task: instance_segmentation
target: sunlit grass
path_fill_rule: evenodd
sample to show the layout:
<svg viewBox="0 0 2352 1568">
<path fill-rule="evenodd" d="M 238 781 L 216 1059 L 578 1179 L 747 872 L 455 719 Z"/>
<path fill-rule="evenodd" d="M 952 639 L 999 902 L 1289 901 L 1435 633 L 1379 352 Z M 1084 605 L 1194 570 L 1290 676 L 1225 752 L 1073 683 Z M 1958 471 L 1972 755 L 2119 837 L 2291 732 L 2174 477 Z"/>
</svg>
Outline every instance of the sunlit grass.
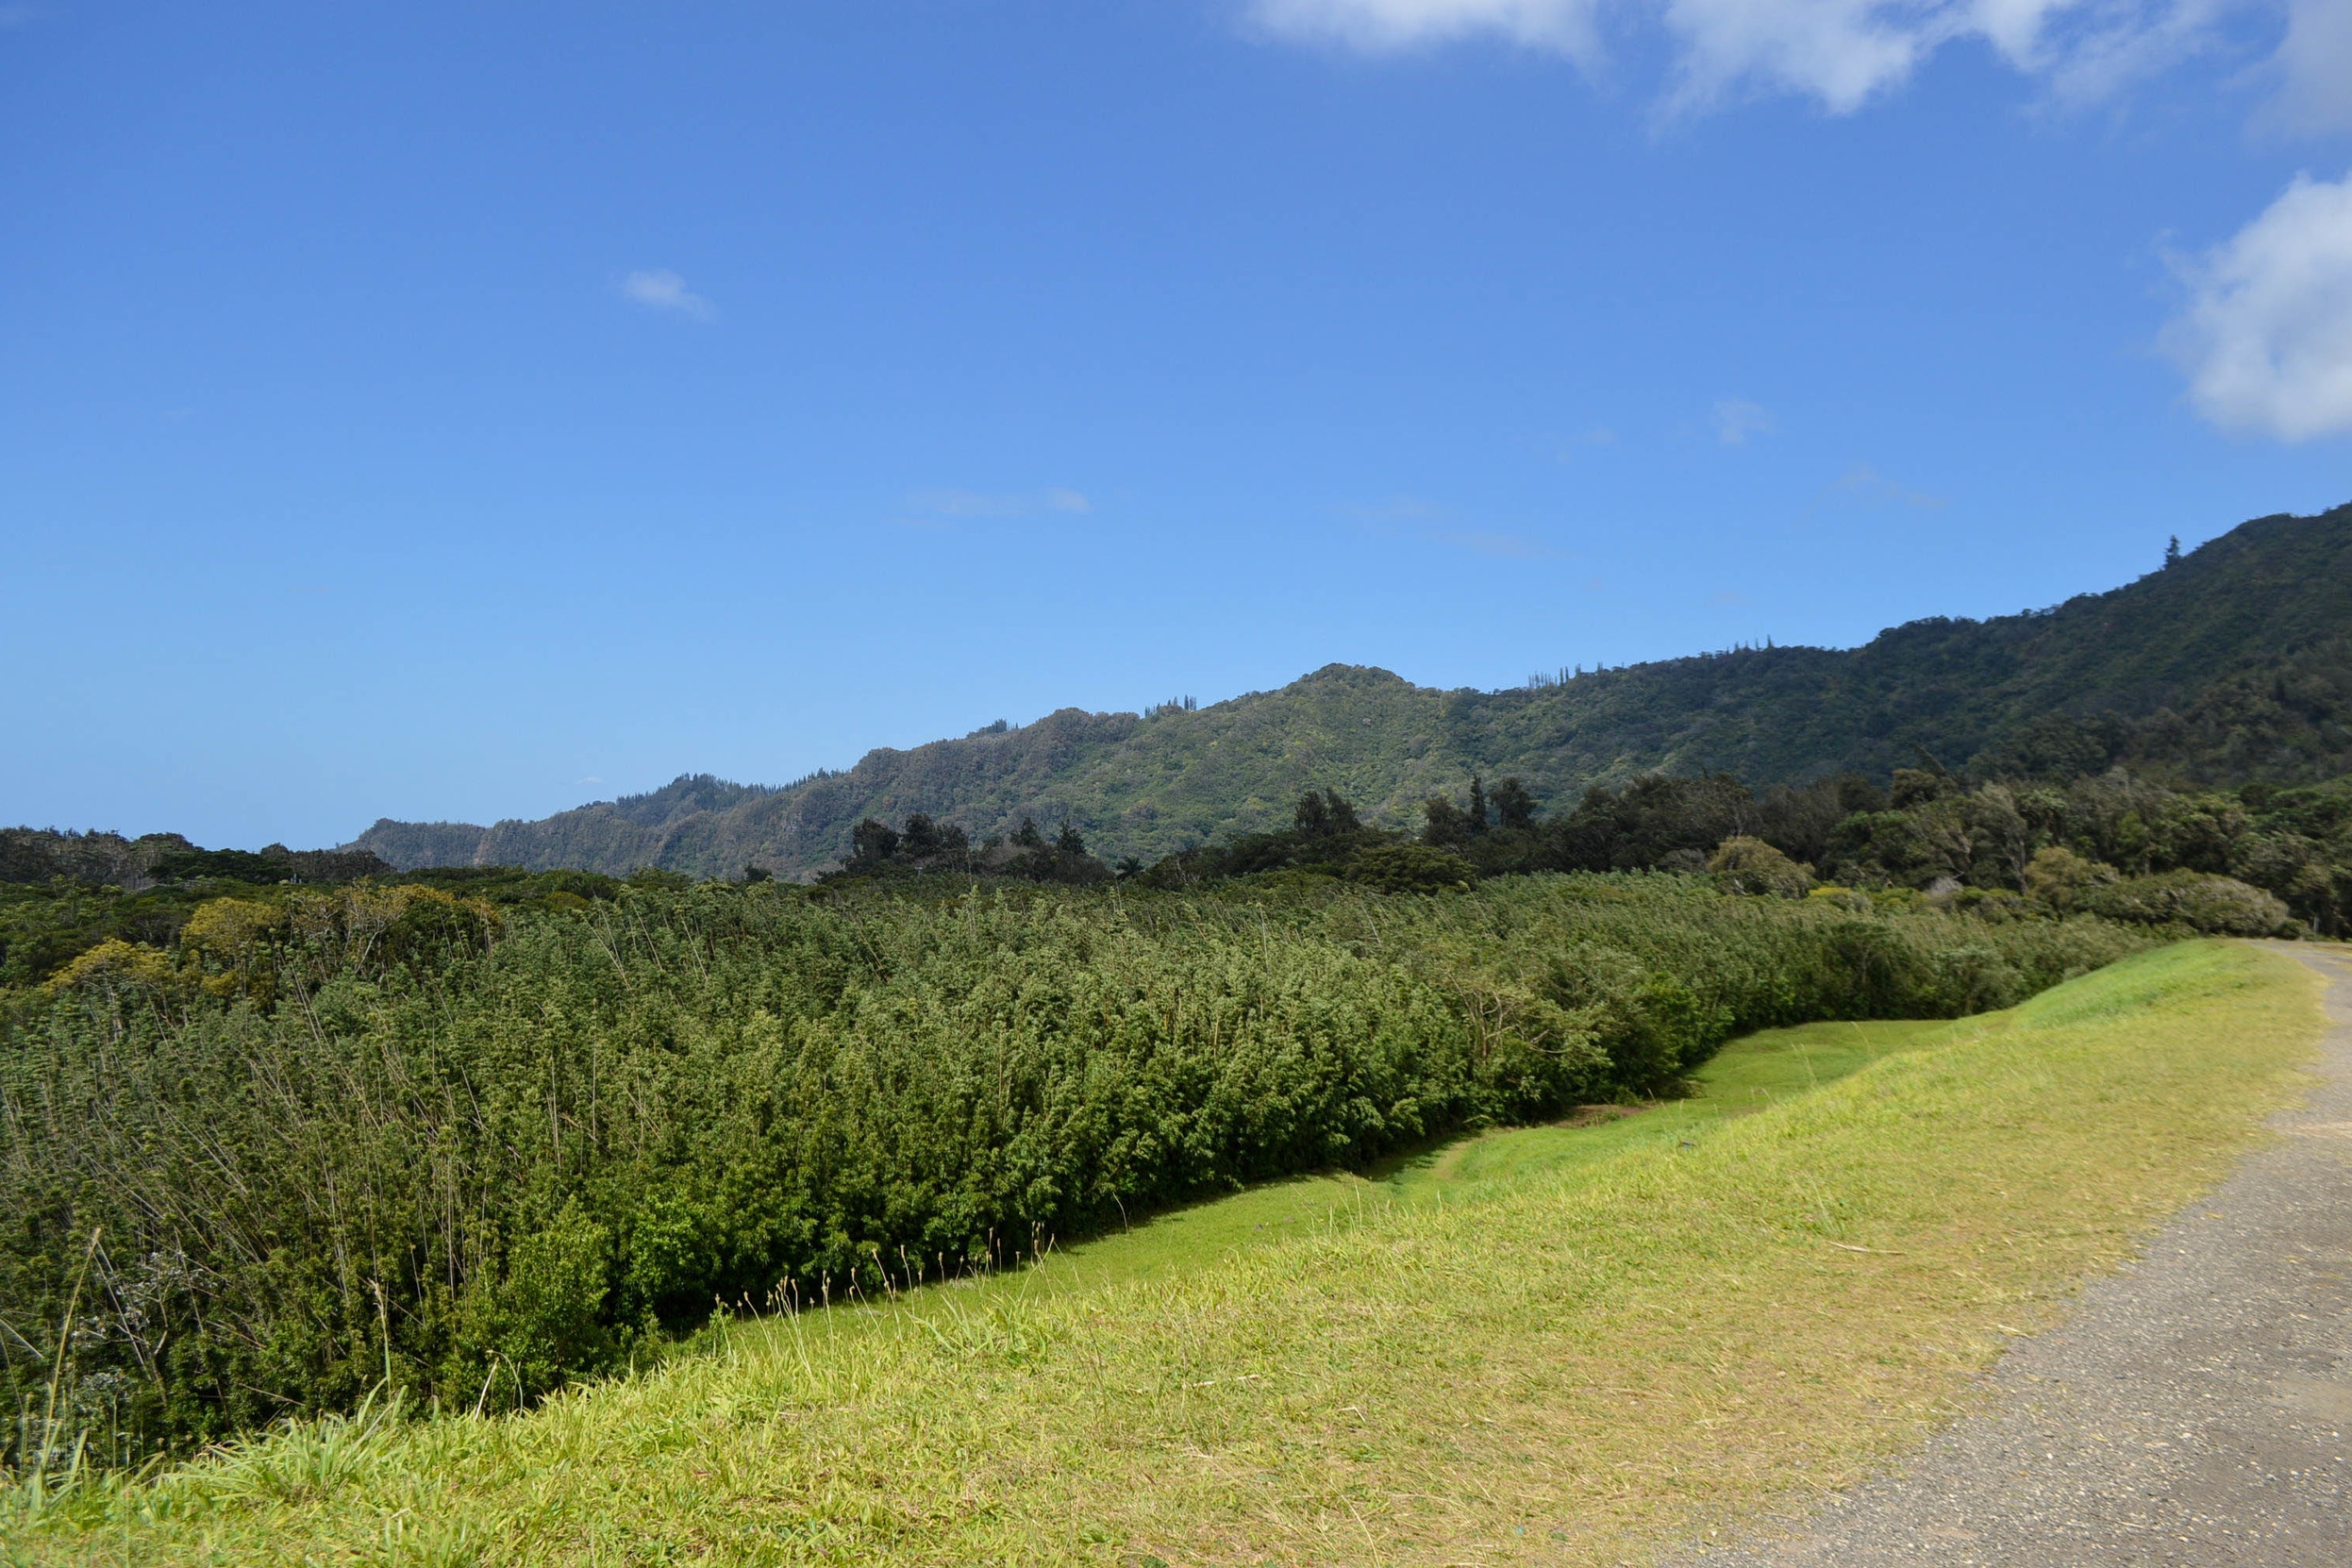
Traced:
<svg viewBox="0 0 2352 1568">
<path fill-rule="evenodd" d="M 2126 1257 L 2137 1234 L 2210 1182 L 2286 1095 L 2321 1026 L 2312 981 L 2288 959 L 2239 944 L 2197 943 L 2134 958 L 2004 1014 L 1949 1024 L 1811 1026 L 1743 1042 L 1708 1066 L 1697 1096 L 1591 1126 L 1497 1130 L 1376 1174 L 1285 1183 L 1148 1222 L 1018 1275 L 930 1289 L 891 1302 L 737 1325 L 655 1375 L 574 1393 L 524 1418 L 415 1422 L 349 1437 L 350 1462 L 295 1454 L 317 1430 L 252 1443 L 154 1482 L 91 1485 L 10 1521 L 9 1552 L 27 1561 L 283 1563 L 1617 1562 L 1865 1473 L 1942 1417 L 2007 1336 L 2051 1322 L 2076 1281 Z"/>
<path fill-rule="evenodd" d="M 1063 1252 L 1047 1274 L 1053 1288 L 1172 1277 L 1214 1262 L 1234 1250 L 1303 1236 L 1317 1227 L 1352 1225 L 1401 1203 L 1473 1201 L 1519 1178 L 1592 1165 L 1639 1147 L 1674 1146 L 1724 1121 L 1835 1081 L 1893 1051 L 1921 1048 L 1947 1039 L 1956 1026 L 1980 1031 L 1988 1021 L 1971 1020 L 1958 1026 L 1945 1021 L 1829 1023 L 1764 1031 L 1733 1043 L 1695 1073 L 1687 1098 L 1597 1108 L 1549 1126 L 1500 1128 L 1453 1141 L 1367 1175 L 1335 1173 L 1278 1182 L 1151 1219 L 1129 1231 Z"/>
</svg>

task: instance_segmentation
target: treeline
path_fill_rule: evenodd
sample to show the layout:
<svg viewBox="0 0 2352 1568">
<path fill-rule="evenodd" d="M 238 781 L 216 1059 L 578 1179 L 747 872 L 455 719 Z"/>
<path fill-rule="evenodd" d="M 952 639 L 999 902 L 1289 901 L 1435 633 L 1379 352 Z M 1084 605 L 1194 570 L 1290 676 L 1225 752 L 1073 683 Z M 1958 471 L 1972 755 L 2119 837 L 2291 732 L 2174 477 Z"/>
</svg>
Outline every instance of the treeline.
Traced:
<svg viewBox="0 0 2352 1568">
<path fill-rule="evenodd" d="M 1964 781 L 1939 768 L 1897 769 L 1888 790 L 1853 775 L 1757 792 L 1726 774 L 1684 779 L 1656 776 L 1587 791 L 1572 809 L 1545 817 L 1519 779 L 1472 780 L 1466 799 L 1439 794 L 1425 802 L 1418 834 L 1367 826 L 1350 804 L 1328 790 L 1302 795 L 1290 828 L 1183 851 L 1135 874 L 1146 885 L 1180 890 L 1235 876 L 1286 872 L 1326 876 L 1393 891 L 1431 891 L 1512 874 L 1652 870 L 1713 875 L 1732 891 L 1833 896 L 1858 890 L 1878 900 L 1916 894 L 1994 918 L 2088 912 L 2229 934 L 2342 933 L 2352 906 L 2352 786 L 2344 781 L 2292 790 L 2258 783 L 2231 792 L 2175 791 L 2120 770 L 2062 784 Z"/>
<path fill-rule="evenodd" d="M 1293 825 L 1288 830 L 1237 836 L 1222 843 L 1183 850 L 1132 873 L 1146 885 L 1172 890 L 1193 888 L 1225 878 L 1281 872 L 1319 874 L 1393 892 L 1425 892 L 1467 888 L 1479 874 L 1474 864 L 1443 841 L 1414 842 L 1404 833 L 1366 826 L 1351 803 L 1328 789 L 1303 793 L 1294 809 Z"/>
<path fill-rule="evenodd" d="M 89 961 L 153 961 L 153 955 L 175 949 L 186 926 L 205 905 L 225 898 L 278 909 L 303 892 L 369 881 L 436 887 L 502 906 L 579 907 L 620 887 L 618 879 L 583 872 L 527 873 L 515 868 L 466 868 L 398 874 L 368 853 L 342 851 L 288 851 L 275 844 L 259 852 L 201 849 L 175 833 L 127 840 L 112 834 L 0 829 L 7 876 L 0 876 L 0 992 L 47 982 L 103 947 L 108 953 Z M 652 871 L 642 876 L 681 883 L 685 879 Z"/>
<path fill-rule="evenodd" d="M 383 1382 L 450 1408 L 515 1403 L 579 1376 L 623 1369 L 726 1305 L 839 1300 L 991 1265 L 1164 1205 L 1285 1173 L 1359 1162 L 1467 1126 L 1549 1116 L 1577 1104 L 1662 1092 L 1735 1032 L 1816 1018 L 1952 1015 L 2010 1003 L 2160 938 L 2091 917 L 1991 923 L 1935 908 L 1737 895 L 1697 876 L 1507 877 L 1443 898 L 1399 897 L 1314 876 L 1160 892 L 1139 877 L 1098 889 L 868 877 L 821 887 L 653 878 L 565 888 L 486 876 L 441 886 L 257 889 L 204 901 L 168 941 L 104 942 L 0 1009 L 0 1398 L 34 1416 L 45 1410 L 110 1460 L 356 1400 Z M 58 1436 L 27 1415 L 18 1461 Z M 1384 841 L 1360 852 L 1458 853 Z"/>
<path fill-rule="evenodd" d="M 1066 820 L 1054 839 L 1046 839 L 1031 817 L 1025 817 L 1010 835 L 990 835 L 976 845 L 962 827 L 918 812 L 909 815 L 898 830 L 872 817 L 860 820 L 852 830 L 852 852 L 837 868 L 819 876 L 818 882 L 827 883 L 943 873 L 968 876 L 995 876 L 1033 882 L 1082 885 L 1110 880 L 1114 871 L 1089 853 L 1081 832 Z M 761 880 L 769 874 L 755 866 L 746 871 L 747 879 Z"/>
<path fill-rule="evenodd" d="M 1859 890 L 1879 899 L 1914 893 L 1994 917 L 2085 912 L 2228 934 L 2274 934 L 2295 926 L 2329 937 L 2352 928 L 2352 780 L 2292 788 L 2256 782 L 2227 791 L 2175 788 L 2120 769 L 2071 779 L 1962 778 L 1923 758 L 1923 767 L 1897 770 L 1887 787 L 1852 775 L 1756 791 L 1730 776 L 1653 776 L 1586 791 L 1572 808 L 1546 814 L 1516 776 L 1425 801 L 1416 832 L 1368 826 L 1352 804 L 1329 789 L 1304 793 L 1289 827 L 1184 850 L 1147 866 L 1130 858 L 1108 866 L 1068 819 L 1050 839 L 1027 817 L 1013 833 L 974 840 L 963 827 L 916 812 L 896 827 L 869 817 L 856 826 L 851 855 L 818 880 L 828 885 L 934 878 L 1082 886 L 1114 880 L 1175 892 L 1276 873 L 1326 876 L 1386 892 L 1442 892 L 1497 876 L 1550 871 L 1668 871 L 1718 876 L 1734 891 Z M 604 895 L 617 880 L 592 873 L 464 867 L 397 874 L 365 852 L 202 850 L 175 834 L 141 838 L 4 829 L 0 843 L 0 987 L 41 982 L 108 940 L 167 946 L 199 903 L 224 893 L 273 901 L 290 888 L 398 879 L 511 903 Z M 681 875 L 644 868 L 633 879 L 686 886 Z"/>
<path fill-rule="evenodd" d="M 393 868 L 370 852 L 357 849 L 295 851 L 275 843 L 257 852 L 203 849 L 177 833 L 149 834 L 133 840 L 111 832 L 75 832 L 18 827 L 0 829 L 0 884 L 40 884 L 58 878 L 92 885 L 111 885 L 137 892 L 157 884 L 221 878 L 258 882 L 344 883 L 392 873 Z"/>
<path fill-rule="evenodd" d="M 2171 789 L 2119 770 L 2061 783 L 1968 780 L 1933 766 L 1896 770 L 1887 790 L 1852 776 L 1755 792 L 1728 776 L 1639 779 L 1619 790 L 1592 789 L 1571 811 L 1540 821 L 1509 779 L 1495 791 L 1491 813 L 1476 782 L 1467 809 L 1443 797 L 1429 803 L 1423 839 L 1460 853 L 1483 875 L 1537 870 L 1656 869 L 1715 873 L 1793 892 L 1860 889 L 1879 896 L 1915 892 L 1991 917 L 2092 910 L 2121 919 L 2184 923 L 2202 930 L 2251 935 L 2344 932 L 2352 892 L 2352 785 L 2345 781 L 2292 789 L 2259 783 L 2226 792 Z"/>
</svg>

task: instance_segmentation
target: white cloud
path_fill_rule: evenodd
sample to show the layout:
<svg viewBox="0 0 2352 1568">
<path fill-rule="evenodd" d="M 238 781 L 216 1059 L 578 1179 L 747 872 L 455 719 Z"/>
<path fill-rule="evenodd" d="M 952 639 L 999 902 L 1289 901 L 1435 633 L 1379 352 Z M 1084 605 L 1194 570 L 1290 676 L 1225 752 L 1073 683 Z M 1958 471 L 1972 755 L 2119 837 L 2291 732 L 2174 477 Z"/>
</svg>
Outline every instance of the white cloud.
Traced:
<svg viewBox="0 0 2352 1568">
<path fill-rule="evenodd" d="M 2279 88 L 2264 117 L 2277 131 L 2321 133 L 2352 125 L 2352 0 L 2287 0 L 2288 27 L 2272 64 Z"/>
<path fill-rule="evenodd" d="M 2179 267 L 2192 299 L 2167 328 L 2163 343 L 2190 378 L 2190 399 L 2206 417 L 2226 427 L 2264 433 L 2288 442 L 2352 432 L 2352 174 L 2331 184 L 2299 175 L 2272 205 L 2230 240 Z"/>
<path fill-rule="evenodd" d="M 1092 503 L 1083 493 L 1064 488 L 1052 488 L 1044 492 L 1043 500 L 1048 509 L 1073 513 L 1090 513 L 1093 509 Z"/>
<path fill-rule="evenodd" d="M 1614 0 L 1606 14 L 1613 29 L 1652 27 L 1668 35 L 1676 58 L 1667 105 L 1679 112 L 1699 109 L 1742 93 L 1785 92 L 1813 98 L 1833 112 L 1848 112 L 1907 80 L 1925 60 L 1947 44 L 1970 40 L 1987 45 L 2021 73 L 2043 79 L 2060 99 L 2102 97 L 2215 43 L 2222 23 L 2235 11 L 2272 11 L 2282 2 L 2296 11 L 2296 28 L 2319 59 L 2339 59 L 2324 42 L 2344 27 L 2348 0 Z M 1603 0 L 1251 0 L 1250 20 L 1263 33 L 1379 53 L 1484 36 L 1556 53 L 1590 68 L 1602 62 Z M 2342 84 L 2323 72 L 2314 82 Z M 2293 32 L 2281 58 L 2296 47 Z"/>
<path fill-rule="evenodd" d="M 1259 27 L 1278 36 L 1335 42 L 1374 52 L 1451 41 L 1485 34 L 1582 59 L 1598 58 L 1597 0 L 1256 0 L 1250 15 Z"/>
<path fill-rule="evenodd" d="M 620 283 L 619 290 L 623 296 L 648 309 L 683 315 L 697 320 L 709 321 L 716 317 L 716 309 L 709 300 L 690 291 L 679 274 L 662 269 L 630 272 Z"/>
<path fill-rule="evenodd" d="M 1715 403 L 1713 413 L 1719 439 L 1726 445 L 1743 445 L 1753 436 L 1772 433 L 1776 425 L 1769 411 L 1759 404 L 1743 399 L 1726 399 Z"/>
<path fill-rule="evenodd" d="M 1880 90 L 1907 77 L 1921 58 L 1942 42 L 1941 7 L 1898 9 L 1869 0 L 1662 0 L 1661 18 L 1680 43 L 1679 80 L 1670 101 L 1679 108 L 1702 108 L 1744 86 L 1788 89 L 1815 97 L 1835 111 L 1850 111 Z"/>
</svg>

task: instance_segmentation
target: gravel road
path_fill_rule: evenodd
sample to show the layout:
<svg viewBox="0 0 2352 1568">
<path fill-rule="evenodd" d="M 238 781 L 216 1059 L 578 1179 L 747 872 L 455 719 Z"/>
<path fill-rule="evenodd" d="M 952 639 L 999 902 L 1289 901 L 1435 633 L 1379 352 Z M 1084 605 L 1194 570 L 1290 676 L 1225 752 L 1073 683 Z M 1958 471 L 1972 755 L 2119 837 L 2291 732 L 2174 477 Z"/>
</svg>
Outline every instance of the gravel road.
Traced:
<svg viewBox="0 0 2352 1568">
<path fill-rule="evenodd" d="M 2077 1311 L 2060 1329 L 2017 1343 L 1991 1373 L 1993 1399 L 1929 1443 L 1903 1473 L 1845 1493 L 1796 1526 L 1795 1536 L 1687 1558 L 1688 1568 L 2107 1568 L 2110 1565 L 2256 1565 L 2270 1568 L 2352 1568 L 2352 964 L 2326 949 L 2278 945 L 2331 980 L 2321 1086 L 2309 1104 L 2273 1121 L 2287 1137 L 2251 1156 L 2213 1195 L 2182 1212 L 2130 1270 L 2087 1288 Z"/>
</svg>

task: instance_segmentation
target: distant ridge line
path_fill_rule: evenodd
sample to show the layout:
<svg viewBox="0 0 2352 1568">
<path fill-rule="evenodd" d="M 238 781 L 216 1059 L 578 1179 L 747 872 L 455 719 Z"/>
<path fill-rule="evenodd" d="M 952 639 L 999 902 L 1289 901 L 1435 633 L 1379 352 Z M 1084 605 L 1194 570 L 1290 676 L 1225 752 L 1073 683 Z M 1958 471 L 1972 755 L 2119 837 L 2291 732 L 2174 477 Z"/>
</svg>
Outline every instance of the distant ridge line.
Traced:
<svg viewBox="0 0 2352 1568">
<path fill-rule="evenodd" d="M 1199 705 L 1185 697 L 1118 714 L 1063 709 L 1017 728 L 1002 722 L 908 749 L 875 748 L 849 770 L 820 769 L 782 786 L 754 786 L 685 773 L 662 788 L 532 820 L 479 825 L 381 820 L 352 842 L 398 866 L 503 864 L 625 873 L 648 864 L 699 876 L 740 875 L 748 866 L 807 878 L 842 858 L 858 819 L 925 812 L 981 839 L 1032 819 L 1049 828 L 1074 822 L 1098 854 L 1150 858 L 1228 833 L 1280 826 L 1305 788 L 1337 788 L 1376 822 L 1410 823 L 1428 793 L 1460 791 L 1473 775 L 1518 776 L 1546 805 L 1646 772 L 1730 772 L 1760 787 L 1849 770 L 1882 776 L 1923 748 L 1956 766 L 2019 775 L 2125 763 L 2181 780 L 2301 779 L 2352 771 L 2352 504 L 2311 517 L 2256 518 L 2127 585 L 2006 617 L 1927 617 L 1886 629 L 1858 649 L 1766 642 L 1543 678 L 1493 692 L 1420 688 L 1379 667 L 1328 664 L 1282 688 Z"/>
</svg>

